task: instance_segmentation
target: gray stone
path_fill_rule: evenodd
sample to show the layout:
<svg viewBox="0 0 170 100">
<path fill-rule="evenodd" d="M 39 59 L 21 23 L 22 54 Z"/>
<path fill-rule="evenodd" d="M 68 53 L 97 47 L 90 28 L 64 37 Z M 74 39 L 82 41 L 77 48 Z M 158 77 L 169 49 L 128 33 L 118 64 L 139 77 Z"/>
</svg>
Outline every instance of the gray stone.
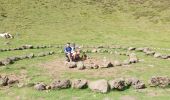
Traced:
<svg viewBox="0 0 170 100">
<path fill-rule="evenodd" d="M 24 49 L 31 49 L 35 48 L 31 45 L 26 45 L 22 46 Z"/>
<path fill-rule="evenodd" d="M 149 85 L 152 87 L 158 87 L 156 86 L 164 88 L 169 87 L 170 83 L 170 78 L 169 77 L 157 76 L 153 76 L 149 81 Z"/>
<path fill-rule="evenodd" d="M 144 53 L 147 55 L 151 55 L 152 57 L 155 53 L 155 51 L 148 51 Z"/>
<path fill-rule="evenodd" d="M 146 87 L 144 83 L 138 79 L 136 78 L 129 78 L 128 81 L 128 83 L 132 85 L 133 88 L 138 89 L 144 89 Z"/>
<path fill-rule="evenodd" d="M 109 86 L 107 81 L 103 79 L 101 80 L 99 80 L 91 82 L 88 83 L 88 87 L 93 91 L 95 92 L 106 93 L 109 91 Z"/>
<path fill-rule="evenodd" d="M 10 57 L 7 59 L 10 59 L 12 61 L 17 61 L 21 59 L 18 57 Z"/>
<path fill-rule="evenodd" d="M 76 68 L 77 66 L 76 62 L 69 62 L 68 65 L 69 68 Z"/>
<path fill-rule="evenodd" d="M 126 87 L 125 80 L 122 78 L 118 79 L 117 79 L 109 81 L 109 84 L 111 89 L 124 90 Z"/>
<path fill-rule="evenodd" d="M 145 49 L 143 48 L 137 48 L 136 51 L 141 52 Z"/>
<path fill-rule="evenodd" d="M 168 56 L 166 55 L 162 55 L 161 58 L 164 59 L 168 59 Z"/>
<path fill-rule="evenodd" d="M 19 83 L 19 80 L 15 79 L 9 79 L 7 83 L 9 84 L 7 85 L 16 84 L 14 83 Z"/>
<path fill-rule="evenodd" d="M 58 80 L 54 81 L 51 85 L 51 88 L 54 89 L 63 89 L 70 88 L 71 87 L 71 83 L 70 80 Z"/>
<path fill-rule="evenodd" d="M 34 54 L 32 53 L 31 53 L 28 55 L 26 56 L 31 59 L 32 58 L 34 58 Z"/>
<path fill-rule="evenodd" d="M 2 77 L 0 79 L 0 86 L 7 86 L 8 84 L 8 80 L 10 79 L 6 76 Z"/>
<path fill-rule="evenodd" d="M 131 51 L 137 49 L 134 47 L 129 47 L 128 50 Z"/>
<path fill-rule="evenodd" d="M 11 59 L 7 58 L 1 61 L 3 65 L 8 65 L 13 63 L 13 61 Z"/>
<path fill-rule="evenodd" d="M 156 58 L 160 58 L 162 55 L 159 53 L 155 53 L 154 56 Z"/>
<path fill-rule="evenodd" d="M 77 62 L 77 67 L 80 71 L 81 70 L 85 69 L 84 63 L 82 61 L 78 61 L 80 62 Z"/>
<path fill-rule="evenodd" d="M 39 83 L 35 85 L 34 88 L 35 89 L 39 91 L 46 90 L 46 87 L 47 85 L 43 83 Z"/>
<path fill-rule="evenodd" d="M 88 81 L 84 79 L 76 79 L 72 81 L 72 88 L 81 89 L 87 88 L 88 86 L 87 85 Z"/>
<path fill-rule="evenodd" d="M 47 55 L 43 52 L 40 53 L 39 52 L 37 56 L 39 57 L 43 57 Z"/>
</svg>

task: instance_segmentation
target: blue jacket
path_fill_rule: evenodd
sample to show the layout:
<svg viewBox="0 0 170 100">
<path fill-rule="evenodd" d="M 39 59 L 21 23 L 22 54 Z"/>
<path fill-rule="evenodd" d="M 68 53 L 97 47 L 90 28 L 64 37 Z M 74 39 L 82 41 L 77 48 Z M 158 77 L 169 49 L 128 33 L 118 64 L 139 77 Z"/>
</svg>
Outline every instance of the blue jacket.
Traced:
<svg viewBox="0 0 170 100">
<path fill-rule="evenodd" d="M 72 52 L 72 48 L 70 47 L 65 47 L 64 50 L 65 53 L 71 53 Z"/>
</svg>

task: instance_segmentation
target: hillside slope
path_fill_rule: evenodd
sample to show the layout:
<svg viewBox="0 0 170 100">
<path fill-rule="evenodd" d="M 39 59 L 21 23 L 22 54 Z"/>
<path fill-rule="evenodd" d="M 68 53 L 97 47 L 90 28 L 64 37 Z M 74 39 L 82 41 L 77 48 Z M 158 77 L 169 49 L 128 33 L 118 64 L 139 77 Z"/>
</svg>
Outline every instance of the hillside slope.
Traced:
<svg viewBox="0 0 170 100">
<path fill-rule="evenodd" d="M 170 0 L 35 0 L 0 0 L 0 32 L 7 31 L 18 35 L 18 39 L 16 44 L 21 43 L 30 43 L 37 44 L 37 42 L 42 43 L 64 43 L 67 41 L 72 41 L 84 43 L 86 41 L 86 43 L 117 43 L 128 44 L 132 45 L 132 41 L 134 45 L 146 45 L 161 46 L 166 47 L 168 46 L 170 31 L 169 27 L 170 17 Z M 12 41 L 16 42 L 15 40 Z M 142 39 L 145 38 L 145 40 Z"/>
</svg>

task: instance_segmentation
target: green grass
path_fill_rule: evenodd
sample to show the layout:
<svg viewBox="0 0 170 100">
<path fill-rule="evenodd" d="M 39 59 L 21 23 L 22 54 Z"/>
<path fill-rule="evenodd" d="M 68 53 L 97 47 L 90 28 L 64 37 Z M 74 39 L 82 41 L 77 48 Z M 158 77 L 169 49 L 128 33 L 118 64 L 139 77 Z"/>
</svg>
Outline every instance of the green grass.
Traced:
<svg viewBox="0 0 170 100">
<path fill-rule="evenodd" d="M 169 9 L 170 1 L 166 0 L 0 0 L 0 32 L 4 32 L 8 31 L 15 35 L 15 39 L 8 39 L 8 40 L 0 38 L 0 48 L 11 48 L 18 47 L 25 44 L 39 45 L 58 44 L 63 44 L 67 42 L 74 42 L 78 44 L 93 45 L 117 45 L 141 47 L 169 48 L 170 42 L 170 7 Z M 0 99 L 7 100 L 14 99 L 18 97 L 23 100 L 27 100 L 31 99 L 35 100 L 39 99 L 52 100 L 56 99 L 65 100 L 75 100 L 73 99 L 84 100 L 88 99 L 91 100 L 108 99 L 119 100 L 122 96 L 127 95 L 133 96 L 140 100 L 148 99 L 149 100 L 165 100 L 169 99 L 170 89 L 148 88 L 142 92 L 137 92 L 133 89 L 129 89 L 121 92 L 117 91 L 113 91 L 107 94 L 103 94 L 91 92 L 89 89 L 81 90 L 73 90 L 73 89 L 45 92 L 47 91 L 40 92 L 30 88 L 22 88 L 12 87 L 8 89 L 0 87 Z M 111 79 L 119 77 L 138 77 L 146 83 L 149 78 L 156 75 L 166 76 L 170 76 L 169 69 L 170 71 L 170 64 L 169 60 L 156 59 L 150 56 L 146 56 L 142 53 L 137 52 L 138 57 L 144 61 L 133 65 L 130 67 L 116 67 L 112 69 L 102 69 L 72 72 L 64 71 L 57 77 L 64 78 L 85 78 L 93 80 L 104 78 L 105 79 Z M 53 78 L 46 69 L 42 68 L 41 64 L 50 62 L 64 57 L 64 55 L 57 52 L 61 49 L 53 48 L 46 49 L 37 49 L 17 51 L 0 52 L 0 59 L 7 58 L 5 57 L 48 51 L 54 51 L 58 53 L 51 56 L 23 60 L 15 63 L 16 64 L 0 67 L 0 74 L 15 74 L 20 76 L 22 71 L 26 70 L 27 79 L 22 81 L 36 82 L 43 81 L 49 84 L 53 79 Z M 97 55 L 89 53 L 90 56 L 103 58 L 105 56 L 110 59 L 114 60 L 115 59 L 123 60 L 127 58 L 123 56 L 116 56 L 105 53 Z M 159 95 L 153 97 L 148 95 L 149 91 L 157 93 Z M 158 52 L 165 54 L 170 54 L 170 51 L 156 50 Z M 106 76 L 103 72 L 109 72 L 110 74 Z M 10 43 L 10 45 L 5 45 L 6 41 Z M 124 52 L 124 50 L 117 50 L 116 51 Z"/>
</svg>

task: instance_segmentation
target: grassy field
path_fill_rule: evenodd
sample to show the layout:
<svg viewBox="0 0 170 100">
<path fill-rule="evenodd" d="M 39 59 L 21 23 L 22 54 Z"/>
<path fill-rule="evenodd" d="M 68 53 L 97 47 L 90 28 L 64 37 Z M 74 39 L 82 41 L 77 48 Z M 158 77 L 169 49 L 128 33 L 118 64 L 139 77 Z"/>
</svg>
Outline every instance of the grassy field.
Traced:
<svg viewBox="0 0 170 100">
<path fill-rule="evenodd" d="M 170 1 L 168 0 L 0 0 L 0 32 L 4 32 L 8 31 L 16 36 L 14 39 L 4 39 L 0 38 L 0 48 L 11 48 L 20 46 L 25 44 L 40 45 L 45 45 L 52 44 L 50 45 L 62 44 L 69 42 L 74 42 L 81 45 L 117 45 L 141 47 L 170 48 Z M 170 76 L 170 60 L 165 60 L 157 59 L 150 56 L 146 56 L 142 53 L 137 53 L 138 57 L 145 61 L 132 65 L 128 68 L 124 67 L 117 67 L 109 69 L 87 70 L 83 71 L 67 70 L 59 70 L 57 69 L 65 66 L 59 66 L 54 62 L 61 59 L 64 59 L 64 54 L 58 52 L 57 54 L 50 56 L 40 58 L 28 59 L 16 62 L 15 64 L 0 67 L 0 74 L 14 74 L 18 76 L 22 76 L 24 72 L 25 78 L 22 82 L 38 82 L 42 81 L 48 83 L 52 82 L 56 78 L 66 79 L 85 78 L 90 80 L 103 79 L 110 79 L 122 77 L 136 77 L 142 80 L 146 83 L 148 79 L 155 75 L 166 76 Z M 40 92 L 35 90 L 32 88 L 19 88 L 15 86 L 13 87 L 0 87 L 0 99 L 7 100 L 15 99 L 22 100 L 31 100 L 29 99 L 38 100 L 80 100 L 96 100 L 119 100 L 125 96 L 130 96 L 139 100 L 168 100 L 170 96 L 170 89 L 152 88 L 148 87 L 147 89 L 138 91 L 132 88 L 124 91 L 113 91 L 107 94 L 103 94 L 91 92 L 89 89 L 81 90 L 68 89 L 56 91 L 44 91 Z M 10 56 L 20 55 L 45 51 L 50 51 L 52 50 L 56 52 L 61 50 L 58 48 L 50 48 L 46 49 L 39 49 L 16 51 L 0 52 L 0 60 Z M 116 56 L 105 53 L 103 54 L 88 54 L 89 56 L 102 58 L 105 56 L 111 60 L 120 59 L 127 59 L 123 56 Z M 170 54 L 170 51 L 156 50 L 164 54 Z M 5 45 L 8 41 L 11 45 Z M 49 64 L 53 67 L 44 66 Z"/>
</svg>

